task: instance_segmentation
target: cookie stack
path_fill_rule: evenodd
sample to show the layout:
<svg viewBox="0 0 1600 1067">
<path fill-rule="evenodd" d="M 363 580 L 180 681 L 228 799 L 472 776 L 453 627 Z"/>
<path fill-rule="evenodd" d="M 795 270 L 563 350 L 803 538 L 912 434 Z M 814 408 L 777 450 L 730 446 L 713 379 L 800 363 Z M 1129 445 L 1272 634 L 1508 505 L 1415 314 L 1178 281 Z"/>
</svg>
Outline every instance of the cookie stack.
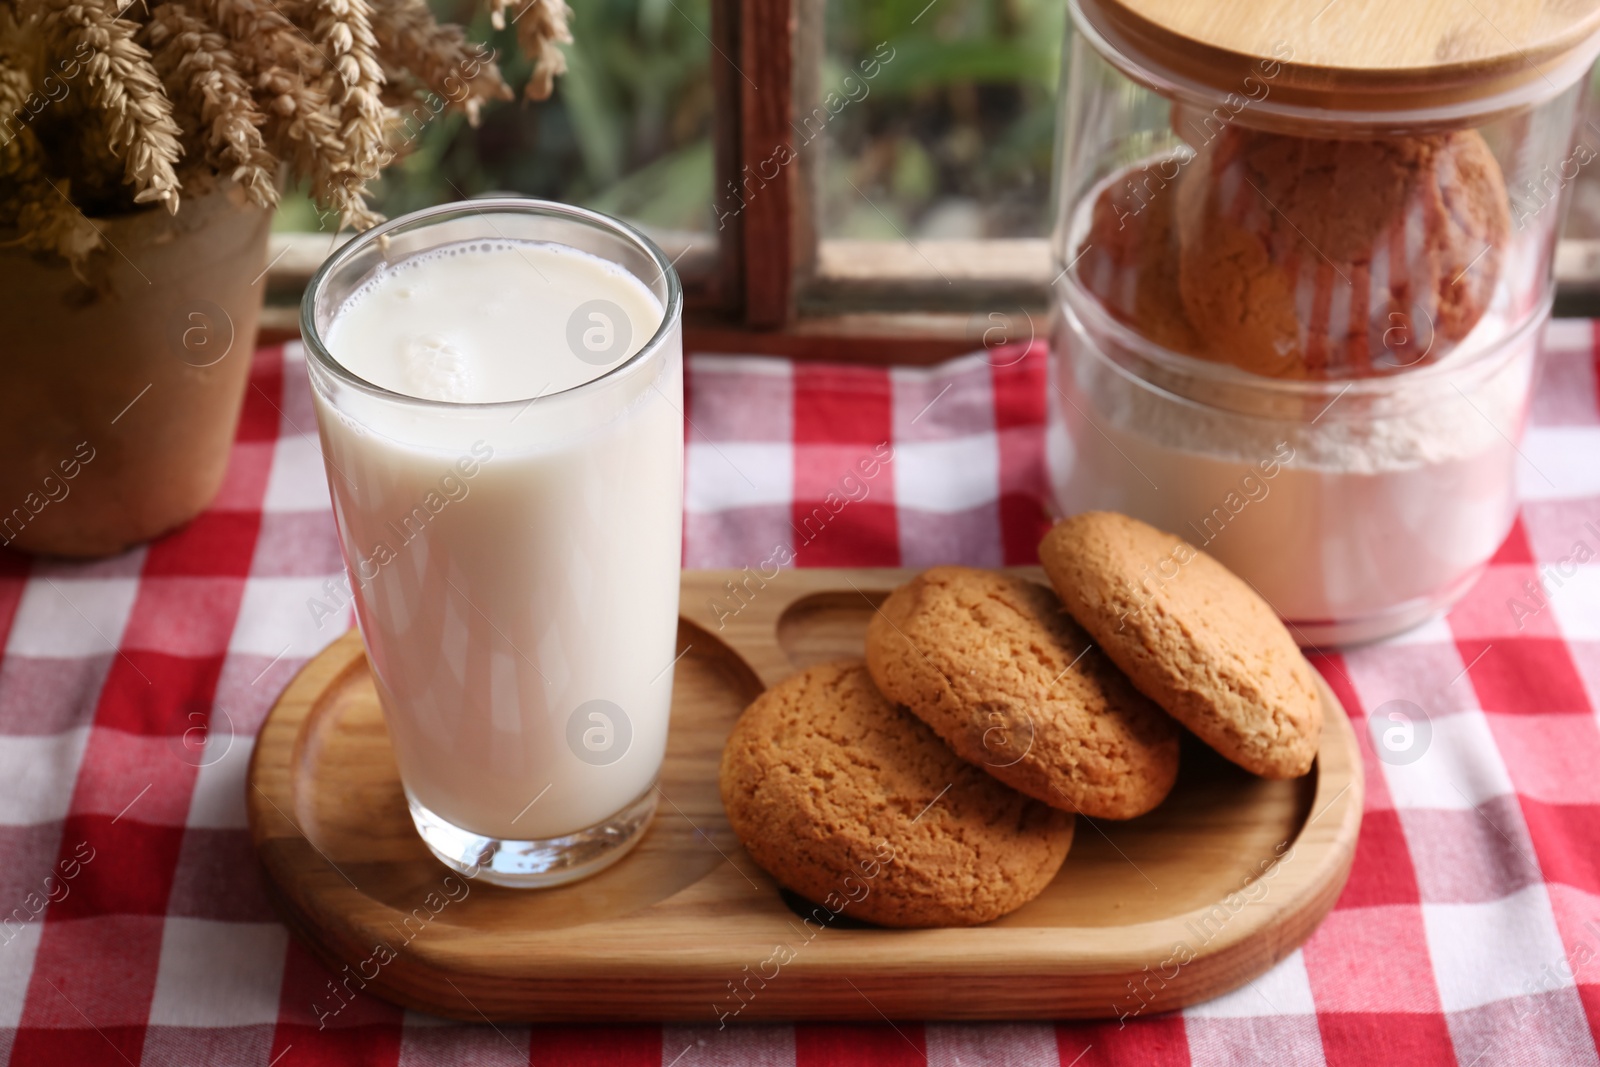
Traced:
<svg viewBox="0 0 1600 1067">
<path fill-rule="evenodd" d="M 812 666 L 765 692 L 740 716 L 722 757 L 721 794 L 732 826 L 754 860 L 786 887 L 829 910 L 891 927 L 970 925 L 998 918 L 1035 897 L 1056 876 L 1073 838 L 1073 816 L 1128 820 L 1159 806 L 1176 782 L 1183 727 L 1248 771 L 1276 779 L 1308 772 L 1320 740 L 1321 706 L 1310 668 L 1269 606 L 1240 579 L 1183 540 L 1116 513 L 1087 513 L 1057 524 L 1039 548 L 1054 591 L 1015 576 L 964 567 L 935 567 L 894 592 L 874 615 L 866 633 L 866 658 Z"/>
</svg>

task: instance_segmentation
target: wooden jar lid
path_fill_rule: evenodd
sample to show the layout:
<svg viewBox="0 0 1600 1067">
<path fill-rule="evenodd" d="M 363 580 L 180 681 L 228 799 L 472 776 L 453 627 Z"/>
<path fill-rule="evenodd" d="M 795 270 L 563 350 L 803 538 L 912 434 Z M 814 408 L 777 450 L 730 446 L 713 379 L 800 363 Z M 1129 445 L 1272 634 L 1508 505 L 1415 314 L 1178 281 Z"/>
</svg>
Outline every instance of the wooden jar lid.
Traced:
<svg viewBox="0 0 1600 1067">
<path fill-rule="evenodd" d="M 1163 93 L 1204 100 L 1235 94 L 1251 100 L 1247 109 L 1276 124 L 1298 119 L 1414 126 L 1455 126 L 1547 99 L 1570 87 L 1588 69 L 1600 47 L 1600 0 L 1072 0 L 1079 26 L 1123 72 Z"/>
</svg>

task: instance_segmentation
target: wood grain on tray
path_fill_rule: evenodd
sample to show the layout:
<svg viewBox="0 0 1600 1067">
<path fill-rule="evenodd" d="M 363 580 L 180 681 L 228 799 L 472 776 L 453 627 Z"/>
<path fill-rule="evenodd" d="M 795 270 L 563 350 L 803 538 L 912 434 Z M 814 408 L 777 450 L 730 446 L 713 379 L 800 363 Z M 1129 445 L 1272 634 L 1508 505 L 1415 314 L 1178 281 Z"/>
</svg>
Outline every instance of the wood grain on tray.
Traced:
<svg viewBox="0 0 1600 1067">
<path fill-rule="evenodd" d="M 806 665 L 860 652 L 874 606 L 911 570 L 789 570 L 768 581 L 730 572 L 685 572 L 671 731 L 656 822 L 635 852 L 592 879 L 556 889 L 526 892 L 466 882 L 433 859 L 412 827 L 358 635 L 347 634 L 309 664 L 286 690 L 262 727 L 252 759 L 248 800 L 252 831 L 275 902 L 291 927 L 349 990 L 362 990 L 418 1010 L 471 1020 L 671 1020 L 720 1024 L 779 1019 L 1003 1019 L 1134 1016 L 1168 1010 L 1237 988 L 1295 949 L 1330 909 L 1349 872 L 1362 810 L 1362 764 L 1349 721 L 1319 678 L 1326 722 L 1316 768 L 1304 779 L 1256 779 L 1186 736 L 1178 784 L 1160 808 L 1128 823 L 1080 820 L 1072 850 L 1057 879 L 1037 899 L 994 923 L 966 929 L 890 930 L 813 917 L 810 905 L 780 891 L 738 846 L 718 799 L 717 763 L 725 737 L 741 711 L 762 689 Z M 321 1011 L 337 1013 L 345 1000 L 331 989 Z"/>
</svg>

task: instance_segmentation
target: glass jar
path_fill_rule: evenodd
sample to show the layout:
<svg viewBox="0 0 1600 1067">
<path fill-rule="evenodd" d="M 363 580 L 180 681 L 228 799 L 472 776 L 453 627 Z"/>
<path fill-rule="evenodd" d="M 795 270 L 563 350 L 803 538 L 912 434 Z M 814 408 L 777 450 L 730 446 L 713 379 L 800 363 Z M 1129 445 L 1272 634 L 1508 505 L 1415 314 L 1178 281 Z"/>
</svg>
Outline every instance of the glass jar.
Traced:
<svg viewBox="0 0 1600 1067">
<path fill-rule="evenodd" d="M 1356 5 L 1312 5 L 1294 22 L 1258 20 L 1247 9 L 1209 20 L 1206 7 L 1137 0 L 1072 0 L 1058 154 L 1052 377 L 1057 401 L 1050 456 L 1057 505 L 1066 513 L 1116 509 L 1187 538 L 1252 583 L 1306 645 L 1348 644 L 1396 634 L 1447 608 L 1472 585 L 1514 520 L 1519 447 L 1553 294 L 1551 266 L 1569 184 L 1600 152 L 1600 131 L 1579 125 L 1580 81 L 1600 47 L 1595 24 L 1519 24 L 1490 41 L 1424 10 L 1401 9 L 1377 40 Z"/>
</svg>

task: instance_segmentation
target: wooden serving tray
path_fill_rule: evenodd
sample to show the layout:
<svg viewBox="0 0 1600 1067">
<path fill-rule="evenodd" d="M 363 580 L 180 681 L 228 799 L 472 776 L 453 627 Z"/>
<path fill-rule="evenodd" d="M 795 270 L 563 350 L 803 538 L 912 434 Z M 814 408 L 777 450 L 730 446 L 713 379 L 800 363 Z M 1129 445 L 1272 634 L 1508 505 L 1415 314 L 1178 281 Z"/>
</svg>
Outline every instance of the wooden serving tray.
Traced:
<svg viewBox="0 0 1600 1067">
<path fill-rule="evenodd" d="M 1133 1016 L 1175 1008 L 1238 988 L 1295 949 L 1330 909 L 1350 870 L 1363 806 L 1362 765 L 1350 722 L 1324 685 L 1325 732 L 1315 771 L 1295 782 L 1255 779 L 1186 736 L 1178 786 L 1158 810 L 1126 823 L 1079 820 L 1071 853 L 1057 879 L 1038 899 L 992 924 L 966 929 L 887 930 L 838 918 L 823 927 L 790 908 L 811 909 L 779 888 L 743 851 L 725 819 L 716 784 L 719 754 L 736 716 L 762 689 L 807 664 L 861 652 L 864 629 L 877 603 L 911 570 L 789 570 L 769 581 L 721 572 L 685 572 L 670 742 L 660 783 L 663 799 L 647 838 L 614 868 L 570 886 L 531 892 L 463 881 L 431 857 L 411 825 L 359 636 L 349 632 L 299 672 L 265 720 L 252 757 L 248 795 L 251 830 L 276 903 L 289 925 L 344 984 L 425 1012 L 471 1020 L 666 1020 L 712 1023 L 783 1019 L 1006 1019 Z"/>
</svg>

